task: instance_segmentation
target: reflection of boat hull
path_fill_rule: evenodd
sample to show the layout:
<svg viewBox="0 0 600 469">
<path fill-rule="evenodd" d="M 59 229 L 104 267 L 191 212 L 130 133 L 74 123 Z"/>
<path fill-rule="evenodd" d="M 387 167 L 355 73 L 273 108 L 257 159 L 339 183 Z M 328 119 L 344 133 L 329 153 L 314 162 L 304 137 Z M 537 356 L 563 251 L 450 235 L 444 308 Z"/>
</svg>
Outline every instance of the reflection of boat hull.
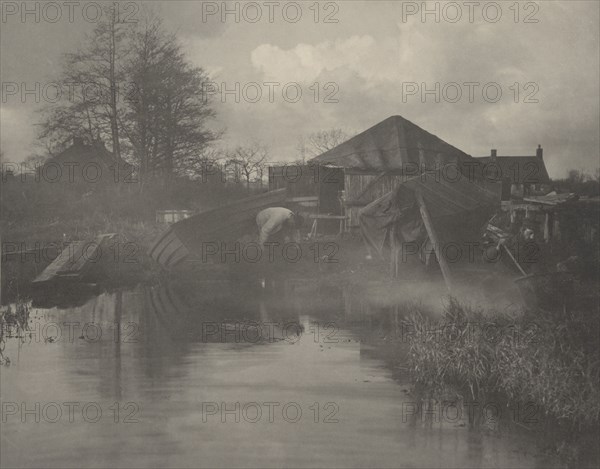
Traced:
<svg viewBox="0 0 600 469">
<path fill-rule="evenodd" d="M 286 189 L 280 189 L 255 196 L 249 197 L 215 209 L 207 211 L 183 220 L 170 226 L 168 230 L 162 234 L 149 251 L 150 256 L 164 268 L 169 270 L 194 257 L 200 257 L 205 243 L 224 242 L 234 241 L 242 236 L 255 232 L 255 216 L 265 208 L 284 205 L 286 197 Z"/>
<path fill-rule="evenodd" d="M 169 229 L 164 233 L 154 245 L 150 251 L 150 256 L 164 268 L 169 269 L 178 264 L 190 256 L 189 252 L 173 230 Z"/>
<path fill-rule="evenodd" d="M 154 288 L 146 287 L 145 289 L 147 306 L 157 319 L 161 325 L 172 333 L 184 327 L 188 314 L 188 309 L 187 305 L 182 305 L 177 302 L 174 303 L 169 289 L 162 287 Z"/>
<path fill-rule="evenodd" d="M 259 286 L 255 284 L 241 284 L 218 280 L 214 281 L 187 281 L 180 279 L 145 288 L 147 304 L 149 309 L 167 329 L 182 330 L 192 328 L 210 322 L 218 322 L 231 319 L 237 321 L 249 318 L 255 320 L 257 316 L 257 299 L 260 294 Z M 237 295 L 231 295 L 234 290 Z"/>
<path fill-rule="evenodd" d="M 286 294 L 281 297 L 281 293 L 287 291 L 283 285 L 273 291 L 262 288 L 258 282 L 206 281 L 187 281 L 180 279 L 145 288 L 145 305 L 150 317 L 154 318 L 157 324 L 169 337 L 184 341 L 219 342 L 225 340 L 236 343 L 235 337 L 227 334 L 232 330 L 239 332 L 245 328 L 256 329 L 257 325 L 266 330 L 278 331 L 277 337 L 281 337 L 281 326 L 288 324 L 298 324 L 298 309 L 295 305 L 300 299 L 296 297 L 296 301 L 291 301 L 293 296 Z M 294 331 L 295 327 L 290 325 L 290 331 Z M 225 333 L 225 337 L 221 336 L 221 332 Z"/>
</svg>

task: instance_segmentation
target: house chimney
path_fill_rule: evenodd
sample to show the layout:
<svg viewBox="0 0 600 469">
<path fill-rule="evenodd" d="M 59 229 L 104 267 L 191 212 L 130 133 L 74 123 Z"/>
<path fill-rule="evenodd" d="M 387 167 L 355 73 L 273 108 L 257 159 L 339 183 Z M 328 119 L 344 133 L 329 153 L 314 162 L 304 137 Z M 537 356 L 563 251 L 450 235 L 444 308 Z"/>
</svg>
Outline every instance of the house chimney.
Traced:
<svg viewBox="0 0 600 469">
<path fill-rule="evenodd" d="M 536 155 L 539 159 L 543 159 L 543 150 L 540 144 L 538 144 L 538 148 L 536 150 Z"/>
<path fill-rule="evenodd" d="M 496 161 L 497 157 L 497 151 L 496 149 L 492 149 L 491 152 L 491 157 L 492 161 Z"/>
</svg>

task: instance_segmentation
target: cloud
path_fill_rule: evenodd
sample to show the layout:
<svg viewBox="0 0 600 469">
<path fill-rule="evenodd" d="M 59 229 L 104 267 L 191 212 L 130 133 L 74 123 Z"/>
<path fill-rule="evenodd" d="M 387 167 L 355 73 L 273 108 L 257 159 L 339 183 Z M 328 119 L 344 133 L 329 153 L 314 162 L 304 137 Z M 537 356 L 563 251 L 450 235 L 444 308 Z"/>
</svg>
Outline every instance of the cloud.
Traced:
<svg viewBox="0 0 600 469">
<path fill-rule="evenodd" d="M 301 43 L 288 50 L 284 50 L 273 44 L 263 44 L 251 51 L 251 60 L 254 67 L 264 74 L 265 78 L 272 81 L 309 83 L 318 79 L 322 73 L 336 71 L 346 73 L 356 73 L 365 80 L 380 79 L 385 78 L 385 73 L 381 70 L 374 70 L 368 65 L 374 63 L 381 65 L 380 61 L 373 56 L 394 53 L 389 41 L 385 44 L 378 44 L 371 35 L 363 35 L 330 41 L 326 41 L 313 45 Z"/>
<path fill-rule="evenodd" d="M 531 154 L 540 142 L 552 176 L 564 174 L 569 167 L 597 167 L 600 142 L 600 104 L 598 98 L 599 64 L 599 3 L 573 1 L 539 3 L 538 23 L 515 23 L 507 6 L 499 23 L 486 23 L 478 13 L 475 23 L 421 22 L 417 15 L 402 23 L 400 2 L 340 2 L 337 24 L 315 23 L 307 12 L 302 22 L 223 23 L 216 14 L 208 24 L 201 21 L 200 2 L 163 3 L 161 12 L 168 27 L 176 28 L 190 60 L 210 72 L 214 80 L 232 89 L 236 84 L 272 82 L 301 84 L 304 98 L 298 103 L 286 102 L 278 91 L 275 102 L 236 102 L 231 97 L 215 103 L 218 127 L 226 127 L 225 145 L 259 139 L 270 145 L 275 159 L 295 159 L 298 136 L 333 127 L 361 131 L 394 114 L 400 114 L 472 155 L 488 154 L 490 148 L 497 148 L 501 154 Z M 75 50 L 81 35 L 64 35 L 64 26 L 39 25 L 2 28 L 2 80 L 33 82 L 55 74 L 60 51 Z M 464 98 L 456 103 L 423 99 L 420 92 L 403 100 L 402 83 L 411 82 L 430 87 L 451 82 L 462 83 L 470 81 L 480 83 L 474 103 Z M 12 115 L 11 132 L 2 132 L 12 150 L 22 153 L 34 131 L 22 131 L 38 120 L 33 110 L 24 108 Z M 502 86 L 503 98 L 495 104 L 482 99 L 481 87 L 490 81 Z M 337 84 L 336 103 L 324 103 L 324 84 L 331 82 Z M 523 103 L 529 81 L 537 84 L 536 103 Z M 320 98 L 315 104 L 312 84 L 319 82 Z M 517 83 L 519 92 L 517 102 L 510 87 Z"/>
<path fill-rule="evenodd" d="M 476 155 L 486 155 L 492 147 L 504 154 L 533 154 L 538 142 L 545 147 L 548 165 L 553 175 L 559 175 L 571 166 L 593 168 L 597 166 L 600 141 L 600 105 L 598 99 L 598 74 L 599 62 L 598 25 L 593 22 L 598 16 L 598 5 L 575 3 L 567 7 L 561 4 L 544 4 L 540 12 L 539 23 L 517 24 L 510 18 L 494 24 L 484 22 L 459 24 L 411 21 L 396 24 L 396 33 L 375 39 L 375 34 L 350 35 L 311 43 L 302 42 L 287 48 L 271 43 L 263 43 L 250 52 L 252 67 L 266 81 L 309 83 L 334 81 L 339 87 L 339 103 L 333 106 L 296 106 L 294 111 L 305 115 L 305 128 L 336 126 L 362 130 L 393 114 L 401 114 L 467 152 Z M 459 102 L 452 103 L 421 92 L 452 82 L 461 85 L 463 96 Z M 402 97 L 402 83 L 415 82 L 419 91 L 415 96 Z M 474 100 L 470 103 L 465 82 L 476 83 Z M 490 99 L 498 88 L 503 92 L 498 103 Z M 485 84 L 490 84 L 488 96 L 482 93 Z"/>
</svg>

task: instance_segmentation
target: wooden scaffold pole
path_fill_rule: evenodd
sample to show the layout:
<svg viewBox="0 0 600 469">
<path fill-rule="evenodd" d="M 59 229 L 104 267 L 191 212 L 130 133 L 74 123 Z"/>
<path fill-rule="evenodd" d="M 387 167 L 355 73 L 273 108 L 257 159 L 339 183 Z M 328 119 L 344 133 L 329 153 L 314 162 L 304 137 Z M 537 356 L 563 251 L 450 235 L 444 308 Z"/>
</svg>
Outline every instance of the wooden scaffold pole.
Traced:
<svg viewBox="0 0 600 469">
<path fill-rule="evenodd" d="M 421 192 L 422 191 L 418 190 L 415 193 L 421 215 L 430 240 L 433 244 L 433 247 L 441 269 L 445 283 L 449 291 L 452 292 L 453 288 L 452 274 L 447 262 L 442 253 L 442 247 L 440 240 L 434 227 L 433 221 L 428 210 Z"/>
</svg>

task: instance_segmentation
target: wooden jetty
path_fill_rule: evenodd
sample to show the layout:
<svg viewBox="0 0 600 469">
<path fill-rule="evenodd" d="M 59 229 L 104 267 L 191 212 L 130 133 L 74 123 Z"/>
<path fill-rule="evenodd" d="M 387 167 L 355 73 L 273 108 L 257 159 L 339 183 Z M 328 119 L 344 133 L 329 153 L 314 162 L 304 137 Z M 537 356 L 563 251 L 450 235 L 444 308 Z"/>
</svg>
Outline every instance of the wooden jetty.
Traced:
<svg viewBox="0 0 600 469">
<path fill-rule="evenodd" d="M 104 256 L 106 258 L 112 252 L 109 246 L 109 242 L 117 236 L 115 233 L 98 235 L 93 241 L 76 241 L 68 244 L 54 260 L 46 268 L 43 272 L 34 279 L 33 284 L 40 284 L 63 279 L 68 279 L 77 281 L 81 281 L 97 267 L 99 266 Z"/>
<path fill-rule="evenodd" d="M 150 257 L 167 270 L 171 270 L 183 262 L 201 254 L 204 243 L 223 242 L 231 242 L 256 231 L 255 219 L 258 213 L 265 208 L 277 206 L 285 206 L 287 189 L 279 189 L 254 196 L 248 197 L 220 207 L 200 213 L 173 224 L 161 235 L 151 248 L 149 252 Z"/>
</svg>

